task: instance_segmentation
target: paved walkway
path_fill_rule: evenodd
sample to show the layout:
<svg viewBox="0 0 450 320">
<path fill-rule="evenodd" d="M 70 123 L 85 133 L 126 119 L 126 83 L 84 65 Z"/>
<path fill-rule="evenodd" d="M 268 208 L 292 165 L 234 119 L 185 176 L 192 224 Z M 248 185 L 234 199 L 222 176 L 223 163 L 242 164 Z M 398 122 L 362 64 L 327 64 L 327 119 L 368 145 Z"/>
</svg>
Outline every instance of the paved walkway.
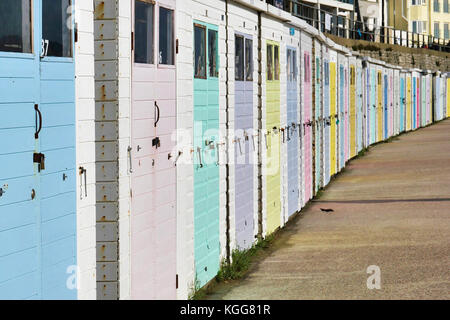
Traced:
<svg viewBox="0 0 450 320">
<path fill-rule="evenodd" d="M 320 199 L 314 202 L 282 232 L 267 253 L 253 264 L 250 273 L 242 280 L 218 286 L 208 298 L 215 299 L 450 299 L 450 119 L 431 126 L 396 138 L 390 143 L 384 143 L 373 147 L 365 156 L 350 163 L 343 173 L 338 176 L 325 191 Z M 381 271 L 381 290 L 371 290 L 367 288 L 367 268 L 371 265 L 378 265 Z M 334 209 L 331 213 L 322 212 L 319 208 Z"/>
</svg>

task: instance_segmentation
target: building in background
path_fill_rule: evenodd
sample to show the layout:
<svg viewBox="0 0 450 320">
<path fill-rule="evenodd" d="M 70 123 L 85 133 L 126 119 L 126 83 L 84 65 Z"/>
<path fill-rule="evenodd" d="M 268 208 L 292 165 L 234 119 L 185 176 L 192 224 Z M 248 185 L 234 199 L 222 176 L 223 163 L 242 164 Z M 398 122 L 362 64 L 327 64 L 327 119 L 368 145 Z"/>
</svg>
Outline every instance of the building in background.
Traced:
<svg viewBox="0 0 450 320">
<path fill-rule="evenodd" d="M 450 23 L 450 0 L 386 0 L 386 6 L 388 10 L 386 26 L 397 29 L 430 36 L 448 41 L 450 37 L 449 27 Z"/>
</svg>

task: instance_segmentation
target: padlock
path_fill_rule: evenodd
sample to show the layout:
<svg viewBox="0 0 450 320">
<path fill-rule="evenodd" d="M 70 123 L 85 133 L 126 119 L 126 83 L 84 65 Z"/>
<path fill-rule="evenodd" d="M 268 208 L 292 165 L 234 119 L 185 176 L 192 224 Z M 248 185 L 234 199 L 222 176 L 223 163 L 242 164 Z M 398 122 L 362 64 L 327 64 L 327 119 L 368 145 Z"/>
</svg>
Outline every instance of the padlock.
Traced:
<svg viewBox="0 0 450 320">
<path fill-rule="evenodd" d="M 152 145 L 154 148 L 155 146 L 157 150 L 160 146 L 160 139 L 159 137 L 155 137 L 152 141 Z"/>
<path fill-rule="evenodd" d="M 45 155 L 41 153 L 34 153 L 33 158 L 33 162 L 38 164 L 38 170 L 39 172 L 43 170 L 45 170 Z"/>
</svg>

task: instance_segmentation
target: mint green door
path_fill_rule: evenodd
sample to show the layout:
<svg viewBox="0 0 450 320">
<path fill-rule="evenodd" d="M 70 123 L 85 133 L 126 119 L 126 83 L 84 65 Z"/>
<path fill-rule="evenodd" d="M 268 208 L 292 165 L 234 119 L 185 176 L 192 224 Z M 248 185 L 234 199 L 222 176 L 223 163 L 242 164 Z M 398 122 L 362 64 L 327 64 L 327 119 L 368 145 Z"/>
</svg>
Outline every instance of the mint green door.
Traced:
<svg viewBox="0 0 450 320">
<path fill-rule="evenodd" d="M 219 253 L 220 249 L 219 236 L 219 178 L 218 153 L 219 143 L 218 139 L 219 121 L 219 79 L 218 32 L 217 26 L 195 21 L 194 26 L 194 251 L 196 279 L 198 285 L 203 286 L 217 274 L 220 262 Z"/>
</svg>

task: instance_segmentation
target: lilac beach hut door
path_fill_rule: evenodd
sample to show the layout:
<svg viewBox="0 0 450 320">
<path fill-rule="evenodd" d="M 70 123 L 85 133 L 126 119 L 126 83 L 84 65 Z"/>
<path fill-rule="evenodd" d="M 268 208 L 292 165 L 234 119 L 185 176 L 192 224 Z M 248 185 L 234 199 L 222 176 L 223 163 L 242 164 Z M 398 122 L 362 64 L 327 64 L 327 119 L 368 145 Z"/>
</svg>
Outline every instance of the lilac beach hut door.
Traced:
<svg viewBox="0 0 450 320">
<path fill-rule="evenodd" d="M 235 171 L 236 169 L 235 179 L 236 197 L 235 201 L 236 233 L 236 239 L 237 247 L 241 250 L 247 249 L 252 246 L 254 240 L 253 197 L 253 175 L 254 171 L 253 162 L 253 154 L 256 149 L 253 130 L 253 41 L 251 37 L 243 34 L 236 34 L 235 37 Z"/>
</svg>

